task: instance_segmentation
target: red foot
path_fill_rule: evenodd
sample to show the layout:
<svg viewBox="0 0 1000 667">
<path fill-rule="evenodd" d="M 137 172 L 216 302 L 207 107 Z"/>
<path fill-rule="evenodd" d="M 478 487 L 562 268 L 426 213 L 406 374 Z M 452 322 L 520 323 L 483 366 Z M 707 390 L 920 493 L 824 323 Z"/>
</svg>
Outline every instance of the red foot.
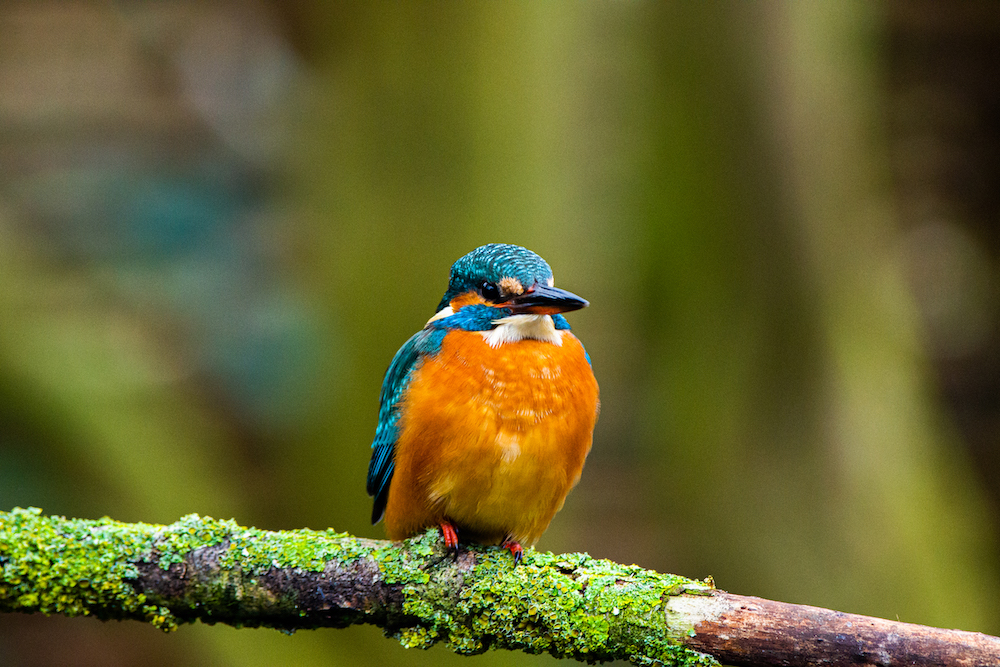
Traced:
<svg viewBox="0 0 1000 667">
<path fill-rule="evenodd" d="M 516 541 L 508 539 L 503 542 L 502 547 L 508 549 L 511 553 L 514 559 L 516 565 L 521 563 L 523 555 L 523 547 Z"/>
<path fill-rule="evenodd" d="M 458 534 L 456 529 L 451 523 L 444 521 L 439 524 L 443 540 L 447 551 L 457 553 L 458 551 Z"/>
</svg>

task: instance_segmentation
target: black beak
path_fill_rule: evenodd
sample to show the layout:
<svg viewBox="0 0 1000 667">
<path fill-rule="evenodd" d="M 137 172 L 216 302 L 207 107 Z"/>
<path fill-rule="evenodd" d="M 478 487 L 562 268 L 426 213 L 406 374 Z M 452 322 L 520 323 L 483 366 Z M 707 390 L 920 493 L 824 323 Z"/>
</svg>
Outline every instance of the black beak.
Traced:
<svg viewBox="0 0 1000 667">
<path fill-rule="evenodd" d="M 565 290 L 536 283 L 533 287 L 522 294 L 514 297 L 502 304 L 497 304 L 502 307 L 510 309 L 514 314 L 553 314 L 567 312 L 581 309 L 589 305 L 587 301 Z"/>
</svg>

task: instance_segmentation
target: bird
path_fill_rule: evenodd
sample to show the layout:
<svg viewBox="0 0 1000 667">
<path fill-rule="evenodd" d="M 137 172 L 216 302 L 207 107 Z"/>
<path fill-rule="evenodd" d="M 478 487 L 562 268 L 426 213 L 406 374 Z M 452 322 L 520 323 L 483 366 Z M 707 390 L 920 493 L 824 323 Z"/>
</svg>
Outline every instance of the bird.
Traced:
<svg viewBox="0 0 1000 667">
<path fill-rule="evenodd" d="M 435 312 L 422 329 L 407 340 L 392 359 L 381 388 L 379 412 L 367 479 L 367 492 L 373 499 L 372 524 L 384 518 L 387 538 L 399 541 L 439 526 L 446 550 L 457 557 L 460 542 L 500 546 L 510 551 L 516 565 L 522 561 L 524 547 L 534 546 L 578 481 L 591 446 L 599 409 L 599 390 L 588 353 L 571 331 L 563 313 L 587 307 L 588 301 L 555 286 L 551 268 L 538 254 L 518 245 L 494 243 L 483 245 L 457 260 L 451 268 L 447 289 Z"/>
</svg>

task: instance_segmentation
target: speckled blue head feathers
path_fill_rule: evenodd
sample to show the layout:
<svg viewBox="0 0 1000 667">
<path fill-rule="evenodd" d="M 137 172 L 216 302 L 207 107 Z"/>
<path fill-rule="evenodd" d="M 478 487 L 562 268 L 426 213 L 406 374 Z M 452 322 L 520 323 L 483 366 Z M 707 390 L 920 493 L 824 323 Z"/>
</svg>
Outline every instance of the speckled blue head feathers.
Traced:
<svg viewBox="0 0 1000 667">
<path fill-rule="evenodd" d="M 437 310 L 445 308 L 454 297 L 472 290 L 478 290 L 484 282 L 496 284 L 504 278 L 514 278 L 527 289 L 537 283 L 543 285 L 549 284 L 553 276 L 551 268 L 539 255 L 523 247 L 515 245 L 494 243 L 481 246 L 457 260 L 451 268 L 448 288 Z"/>
</svg>

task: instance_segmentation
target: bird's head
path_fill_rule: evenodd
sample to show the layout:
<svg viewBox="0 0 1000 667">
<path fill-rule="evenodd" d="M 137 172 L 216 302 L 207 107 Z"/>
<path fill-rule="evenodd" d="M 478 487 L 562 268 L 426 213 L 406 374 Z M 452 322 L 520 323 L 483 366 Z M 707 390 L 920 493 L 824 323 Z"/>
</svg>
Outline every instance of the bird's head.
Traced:
<svg viewBox="0 0 1000 667">
<path fill-rule="evenodd" d="M 513 314 L 556 314 L 580 309 L 588 305 L 587 301 L 567 291 L 554 287 L 552 269 L 540 256 L 521 246 L 506 244 L 488 244 L 479 247 L 456 261 L 451 269 L 448 288 L 438 307 L 438 313 L 449 307 L 455 312 L 467 305 L 480 304 L 508 310 Z"/>
</svg>

